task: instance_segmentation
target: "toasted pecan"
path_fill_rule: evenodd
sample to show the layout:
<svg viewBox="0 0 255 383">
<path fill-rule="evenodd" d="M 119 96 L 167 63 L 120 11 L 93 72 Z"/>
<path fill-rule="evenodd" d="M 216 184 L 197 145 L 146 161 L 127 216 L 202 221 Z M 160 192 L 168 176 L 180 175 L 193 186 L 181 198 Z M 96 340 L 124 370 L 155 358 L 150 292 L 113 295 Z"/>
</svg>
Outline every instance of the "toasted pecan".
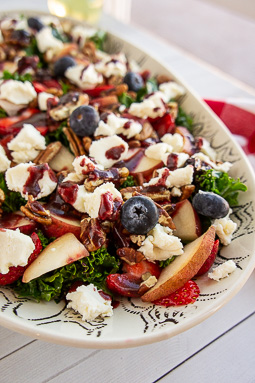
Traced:
<svg viewBox="0 0 255 383">
<path fill-rule="evenodd" d="M 106 234 L 101 225 L 100 224 L 99 220 L 95 218 L 89 218 L 89 217 L 81 220 L 81 231 L 80 238 L 82 242 L 86 248 L 89 252 L 95 251 L 97 250 L 105 244 L 106 240 Z"/>
<path fill-rule="evenodd" d="M 143 125 L 141 132 L 137 134 L 134 136 L 135 140 L 143 141 L 147 139 L 151 136 L 153 132 L 153 128 L 151 124 L 149 122 L 145 122 Z"/>
<path fill-rule="evenodd" d="M 130 265 L 133 265 L 140 262 L 145 259 L 145 256 L 140 252 L 135 250 L 135 249 L 128 247 L 122 247 L 124 248 L 119 248 L 117 251 L 117 255 L 124 261 Z"/>
<path fill-rule="evenodd" d="M 75 156 L 80 156 L 85 154 L 85 151 L 81 141 L 79 137 L 75 134 L 71 128 L 64 127 L 63 130 L 63 132 L 66 136 L 69 142 L 70 146 L 71 149 Z"/>
<path fill-rule="evenodd" d="M 46 225 L 50 225 L 52 222 L 51 215 L 50 217 L 50 212 L 43 207 L 38 201 L 34 200 L 33 196 L 29 194 L 27 203 L 25 206 L 21 206 L 20 210 L 29 218 L 41 224 Z"/>
<path fill-rule="evenodd" d="M 34 160 L 33 162 L 38 165 L 41 164 L 45 163 L 49 163 L 59 152 L 62 146 L 61 142 L 60 141 L 56 141 L 56 142 L 51 143 L 47 146 L 45 150 L 41 151 L 38 155 Z"/>
</svg>

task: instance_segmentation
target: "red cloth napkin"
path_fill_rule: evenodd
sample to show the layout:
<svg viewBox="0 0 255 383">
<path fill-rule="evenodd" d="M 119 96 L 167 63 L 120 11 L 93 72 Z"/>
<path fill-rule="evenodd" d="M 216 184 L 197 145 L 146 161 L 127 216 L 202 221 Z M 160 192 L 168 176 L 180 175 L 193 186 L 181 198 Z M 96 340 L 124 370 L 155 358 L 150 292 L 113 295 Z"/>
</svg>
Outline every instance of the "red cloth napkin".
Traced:
<svg viewBox="0 0 255 383">
<path fill-rule="evenodd" d="M 205 101 L 210 107 L 220 118 L 234 135 L 237 141 L 241 146 L 251 163 L 255 171 L 255 101 L 234 99 L 224 101 L 208 100 L 206 99 Z"/>
</svg>

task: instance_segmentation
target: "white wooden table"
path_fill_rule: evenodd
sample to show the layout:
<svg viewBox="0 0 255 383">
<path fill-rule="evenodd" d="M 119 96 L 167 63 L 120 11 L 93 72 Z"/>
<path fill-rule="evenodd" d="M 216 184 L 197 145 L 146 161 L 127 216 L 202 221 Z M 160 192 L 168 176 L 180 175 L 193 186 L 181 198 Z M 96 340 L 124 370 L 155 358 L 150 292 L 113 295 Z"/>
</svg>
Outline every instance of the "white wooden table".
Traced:
<svg viewBox="0 0 255 383">
<path fill-rule="evenodd" d="M 248 383 L 255 382 L 255 292 L 255 272 L 239 293 L 223 308 L 201 324 L 171 339 L 153 345 L 121 350 L 97 350 L 79 349 L 51 344 L 30 338 L 0 327 L 0 383 L 42 383 L 85 382 L 96 383 L 131 382 L 135 383 L 146 382 L 173 382 L 177 383 L 218 382 L 237 382 Z M 168 46 L 151 36 L 115 21 L 105 16 L 102 22 L 103 27 L 124 37 L 152 52 L 163 61 L 167 62 L 203 97 L 212 98 L 239 97 L 255 98 L 255 92 L 242 86 L 226 77 L 222 76 L 216 71 L 189 58 L 182 52 L 172 46 Z M 20 2 L 12 0 L 11 8 L 20 7 Z M 40 5 L 40 10 L 45 10 L 46 5 L 44 1 Z M 0 2 L 0 9 L 7 9 L 7 5 Z M 30 3 L 24 0 L 25 5 Z"/>
</svg>

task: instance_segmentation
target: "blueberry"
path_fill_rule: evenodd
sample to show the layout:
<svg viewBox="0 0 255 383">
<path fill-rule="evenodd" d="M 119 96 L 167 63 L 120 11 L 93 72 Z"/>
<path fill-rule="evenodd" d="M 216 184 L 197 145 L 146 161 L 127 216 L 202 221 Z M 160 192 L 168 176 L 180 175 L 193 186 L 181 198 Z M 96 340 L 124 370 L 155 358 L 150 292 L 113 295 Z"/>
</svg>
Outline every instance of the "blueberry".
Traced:
<svg viewBox="0 0 255 383">
<path fill-rule="evenodd" d="M 65 72 L 68 68 L 76 65 L 76 63 L 74 59 L 72 57 L 68 56 L 64 56 L 55 62 L 53 69 L 54 75 L 58 77 L 63 77 L 65 73 Z"/>
<path fill-rule="evenodd" d="M 97 111 L 91 106 L 86 105 L 82 105 L 77 108 L 71 113 L 69 121 L 70 126 L 76 135 L 81 136 L 79 137 L 89 136 L 93 135 L 98 125 L 99 121 L 99 115 Z"/>
<path fill-rule="evenodd" d="M 216 218 L 220 218 L 224 217 L 228 214 L 229 210 L 229 205 L 227 201 L 222 197 L 214 193 L 210 192 L 201 192 L 201 191 L 195 195 L 193 199 L 192 204 L 197 213 L 201 214 L 201 215 L 216 219 Z"/>
<path fill-rule="evenodd" d="M 144 85 L 143 79 L 142 78 L 138 73 L 132 72 L 128 72 L 125 76 L 123 82 L 127 84 L 130 91 L 138 92 Z"/>
<path fill-rule="evenodd" d="M 27 19 L 27 23 L 29 27 L 37 31 L 39 31 L 46 26 L 41 22 L 41 20 L 39 18 L 35 17 L 31 17 Z"/>
<path fill-rule="evenodd" d="M 156 206 L 152 200 L 146 197 L 142 196 L 135 196 L 127 200 L 123 205 L 121 209 L 121 222 L 125 229 L 131 234 L 144 235 L 154 228 L 158 221 L 158 210 Z"/>
</svg>

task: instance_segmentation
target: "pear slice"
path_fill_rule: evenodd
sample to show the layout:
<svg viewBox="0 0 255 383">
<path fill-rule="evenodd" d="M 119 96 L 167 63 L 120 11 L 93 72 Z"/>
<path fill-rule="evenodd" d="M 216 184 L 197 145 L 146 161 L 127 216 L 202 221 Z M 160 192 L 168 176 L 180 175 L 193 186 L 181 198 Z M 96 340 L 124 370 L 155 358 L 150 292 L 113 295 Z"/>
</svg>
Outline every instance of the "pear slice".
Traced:
<svg viewBox="0 0 255 383">
<path fill-rule="evenodd" d="M 89 255 L 88 251 L 86 249 L 82 243 L 72 233 L 68 233 L 58 238 L 48 245 L 30 265 L 25 271 L 23 275 L 22 282 L 27 283 L 36 278 L 46 273 L 59 268 L 76 261 Z"/>
<path fill-rule="evenodd" d="M 142 300 L 150 302 L 168 295 L 172 293 L 184 285 L 190 279 L 195 276 L 210 254 L 215 241 L 215 229 L 212 225 L 204 234 L 184 247 L 184 253 L 179 256 L 162 271 L 156 285 L 142 296 Z"/>
</svg>

